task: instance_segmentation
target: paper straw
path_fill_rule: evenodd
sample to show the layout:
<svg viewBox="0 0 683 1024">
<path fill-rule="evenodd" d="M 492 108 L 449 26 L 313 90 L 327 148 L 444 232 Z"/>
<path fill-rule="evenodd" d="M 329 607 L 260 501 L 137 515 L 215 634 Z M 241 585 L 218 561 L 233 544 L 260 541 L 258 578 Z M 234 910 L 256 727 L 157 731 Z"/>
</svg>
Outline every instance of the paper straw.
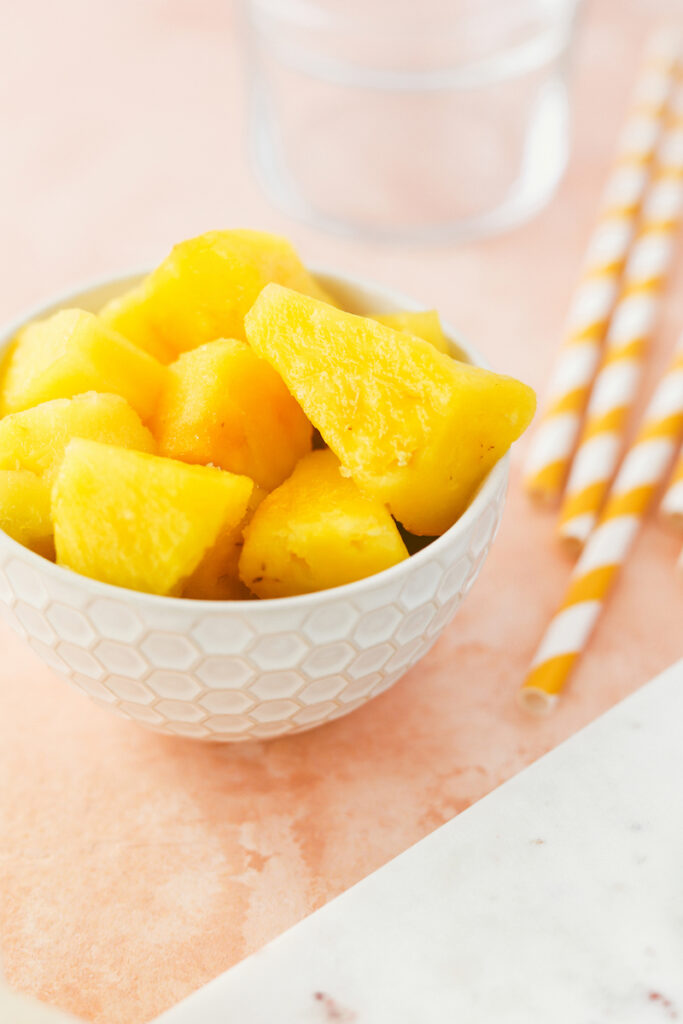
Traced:
<svg viewBox="0 0 683 1024">
<path fill-rule="evenodd" d="M 640 386 L 647 352 L 663 297 L 667 274 L 674 254 L 676 237 L 683 210 L 683 83 L 676 91 L 675 114 L 658 150 L 655 176 L 645 200 L 637 236 L 627 261 L 618 302 L 609 325 L 602 362 L 589 401 L 579 444 L 570 472 L 560 516 L 558 534 L 573 552 L 582 547 L 596 523 L 621 451 L 630 413 Z"/>
<path fill-rule="evenodd" d="M 525 471 L 525 486 L 530 495 L 544 504 L 554 504 L 560 497 L 580 430 L 582 417 L 596 370 L 627 253 L 634 235 L 636 222 L 651 175 L 653 159 L 661 132 L 662 118 L 674 88 L 681 37 L 669 31 L 659 31 L 648 42 L 624 130 L 621 136 L 613 168 L 605 190 L 596 227 L 588 247 L 579 283 L 569 311 L 558 359 L 551 377 L 546 408 L 531 443 Z"/>
<path fill-rule="evenodd" d="M 572 574 L 568 589 L 558 611 L 552 619 L 535 656 L 529 673 L 519 693 L 520 705 L 527 710 L 541 714 L 549 711 L 556 702 L 597 621 L 610 588 L 627 556 L 639 528 L 677 452 L 683 430 L 683 336 L 681 336 L 670 367 L 661 379 L 652 397 L 635 440 L 623 461 L 598 525 L 588 540 Z"/>
<path fill-rule="evenodd" d="M 683 452 L 681 452 L 661 506 L 662 515 L 680 530 L 683 530 Z"/>
</svg>

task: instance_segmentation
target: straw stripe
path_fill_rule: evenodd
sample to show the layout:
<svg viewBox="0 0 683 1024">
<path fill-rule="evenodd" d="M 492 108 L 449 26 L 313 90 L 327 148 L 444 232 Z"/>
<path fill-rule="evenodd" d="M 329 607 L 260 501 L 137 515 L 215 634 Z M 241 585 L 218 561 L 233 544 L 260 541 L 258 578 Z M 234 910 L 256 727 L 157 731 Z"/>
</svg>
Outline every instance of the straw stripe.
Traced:
<svg viewBox="0 0 683 1024">
<path fill-rule="evenodd" d="M 651 175 L 652 162 L 661 134 L 661 121 L 673 89 L 681 43 L 680 36 L 660 31 L 650 40 L 636 85 L 629 115 L 620 140 L 613 170 L 604 193 L 598 223 L 588 247 L 580 280 L 569 311 L 560 353 L 550 381 L 546 409 L 531 444 L 526 466 L 525 485 L 530 495 L 545 503 L 553 503 L 560 497 L 580 430 L 582 417 L 599 360 L 611 312 L 618 293 L 619 280 L 635 230 L 635 225 Z"/>
<path fill-rule="evenodd" d="M 565 544 L 573 550 L 580 549 L 595 525 L 619 457 L 630 412 L 640 388 L 645 358 L 661 303 L 667 274 L 675 248 L 675 237 L 683 209 L 683 87 L 681 83 L 674 96 L 672 117 L 657 152 L 657 170 L 644 204 L 638 234 L 627 261 L 619 299 L 607 332 L 605 354 L 589 400 L 581 438 L 567 484 L 558 531 Z"/>
<path fill-rule="evenodd" d="M 662 514 L 678 529 L 683 530 L 683 452 L 681 452 L 669 485 L 663 500 L 661 507 Z"/>
<path fill-rule="evenodd" d="M 567 591 L 540 644 L 520 693 L 520 704 L 527 710 L 539 713 L 549 711 L 556 701 L 589 638 L 620 568 L 625 561 L 643 520 L 678 450 L 683 432 L 683 334 L 676 348 L 670 368 L 660 381 L 652 397 L 635 440 L 621 465 L 599 523 L 590 536 L 572 574 Z"/>
</svg>

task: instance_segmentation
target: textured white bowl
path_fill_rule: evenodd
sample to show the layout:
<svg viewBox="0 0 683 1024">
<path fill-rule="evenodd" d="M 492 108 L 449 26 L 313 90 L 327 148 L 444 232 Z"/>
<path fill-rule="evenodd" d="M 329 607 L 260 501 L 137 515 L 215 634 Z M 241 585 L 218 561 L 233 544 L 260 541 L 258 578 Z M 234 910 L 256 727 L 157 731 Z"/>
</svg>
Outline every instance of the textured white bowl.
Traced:
<svg viewBox="0 0 683 1024">
<path fill-rule="evenodd" d="M 0 609 L 43 661 L 100 704 L 161 732 L 198 739 L 231 742 L 272 737 L 304 730 L 351 712 L 388 688 L 426 653 L 448 624 L 479 573 L 497 531 L 503 509 L 508 475 L 507 456 L 492 470 L 462 518 L 441 537 L 403 563 L 362 581 L 311 595 L 265 601 L 210 602 L 159 597 L 118 588 L 74 574 L 35 555 L 0 531 Z M 420 308 L 418 304 L 402 295 L 349 278 L 319 272 L 320 281 L 349 308 L 360 313 Z M 97 310 L 105 301 L 132 285 L 140 275 L 130 275 L 68 293 L 21 318 L 0 334 L 0 348 L 4 347 L 24 322 L 68 305 Z M 475 351 L 463 345 L 473 362 L 484 363 Z"/>
</svg>

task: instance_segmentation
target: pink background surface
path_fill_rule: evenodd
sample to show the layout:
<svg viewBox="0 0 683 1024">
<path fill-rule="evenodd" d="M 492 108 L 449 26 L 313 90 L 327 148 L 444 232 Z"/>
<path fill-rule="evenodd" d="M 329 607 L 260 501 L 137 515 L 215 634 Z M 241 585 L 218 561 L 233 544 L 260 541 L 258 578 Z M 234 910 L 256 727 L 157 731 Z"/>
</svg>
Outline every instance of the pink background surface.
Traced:
<svg viewBox="0 0 683 1024">
<path fill-rule="evenodd" d="M 680 587 L 673 572 L 680 541 L 652 522 L 643 534 L 587 655 L 557 713 L 547 721 L 528 720 L 513 701 L 530 656 L 567 577 L 569 566 L 554 545 L 552 518 L 530 509 L 519 489 L 519 448 L 503 528 L 484 571 L 460 615 L 426 659 L 386 694 L 352 716 L 308 734 L 267 744 L 220 748 L 162 738 L 98 709 L 50 673 L 20 641 L 2 629 L 0 745 L 0 939 L 7 978 L 19 988 L 101 1024 L 142 1024 L 468 806 L 680 656 Z M 342 241 L 303 228 L 273 211 L 256 187 L 246 158 L 242 67 L 236 16 L 226 0 L 123 0 L 107 5 L 80 0 L 29 0 L 5 7 L 0 52 L 5 87 L 0 94 L 4 154 L 0 165 L 0 318 L 4 321 L 62 288 L 114 271 L 157 261 L 175 240 L 218 226 L 260 226 L 291 235 L 307 260 L 366 274 L 437 306 L 494 364 L 542 389 L 628 96 L 639 44 L 654 15 L 681 9 L 673 0 L 594 0 L 584 20 L 578 48 L 575 145 L 567 177 L 551 206 L 531 224 L 502 238 L 458 248 L 394 249 Z M 683 321 L 683 261 L 679 261 L 650 368 L 652 380 Z"/>
</svg>

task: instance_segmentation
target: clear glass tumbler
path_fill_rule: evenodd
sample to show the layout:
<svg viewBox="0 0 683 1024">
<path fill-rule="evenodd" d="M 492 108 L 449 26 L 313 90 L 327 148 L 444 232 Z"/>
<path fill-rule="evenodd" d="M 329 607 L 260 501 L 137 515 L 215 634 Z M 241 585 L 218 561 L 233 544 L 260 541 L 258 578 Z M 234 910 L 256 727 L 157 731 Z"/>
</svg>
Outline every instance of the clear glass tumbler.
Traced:
<svg viewBox="0 0 683 1024">
<path fill-rule="evenodd" d="M 247 0 L 251 147 L 258 176 L 271 198 L 291 215 L 327 229 L 385 239 L 427 240 L 458 239 L 497 231 L 523 220 L 546 203 L 563 173 L 569 150 L 568 59 L 579 0 Z"/>
</svg>

